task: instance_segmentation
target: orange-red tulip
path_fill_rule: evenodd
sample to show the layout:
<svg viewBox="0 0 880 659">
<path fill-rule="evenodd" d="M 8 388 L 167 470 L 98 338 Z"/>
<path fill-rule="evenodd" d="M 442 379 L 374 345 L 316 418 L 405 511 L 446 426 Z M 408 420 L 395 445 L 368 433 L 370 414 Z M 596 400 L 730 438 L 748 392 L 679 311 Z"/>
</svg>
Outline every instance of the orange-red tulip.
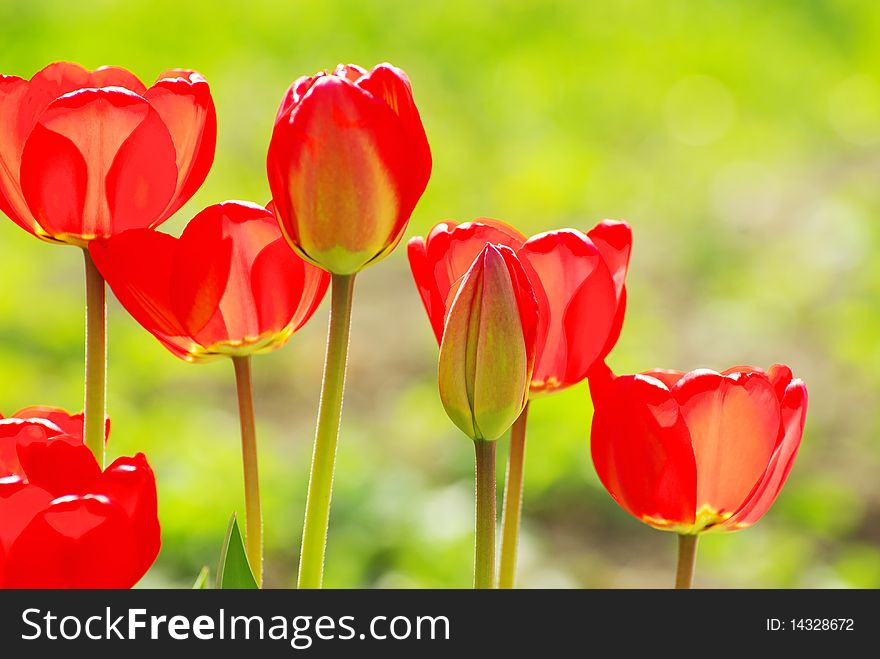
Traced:
<svg viewBox="0 0 880 659">
<path fill-rule="evenodd" d="M 271 210 L 246 202 L 226 202 L 205 208 L 187 226 L 180 238 L 149 229 L 132 230 L 107 239 L 96 240 L 89 245 L 92 258 L 121 303 L 131 315 L 176 355 L 188 361 L 203 361 L 220 355 L 243 356 L 277 349 L 311 317 L 327 290 L 329 275 L 299 258 L 283 240 Z"/>
<path fill-rule="evenodd" d="M 487 244 L 451 293 L 450 306 L 441 342 L 439 362 L 440 395 L 448 415 L 461 430 L 474 440 L 494 440 L 501 436 L 517 418 L 528 400 L 529 384 L 534 365 L 537 310 L 534 294 L 523 269 L 512 250 Z"/>
<path fill-rule="evenodd" d="M 0 75 L 0 210 L 27 231 L 44 240 L 83 246 L 95 237 L 107 237 L 127 229 L 155 227 L 181 207 L 203 183 L 213 161 L 216 137 L 216 114 L 208 84 L 198 72 L 183 70 L 167 70 L 149 89 L 131 72 L 115 67 L 104 67 L 91 72 L 70 62 L 57 62 L 44 68 L 28 80 L 13 76 Z"/>
<path fill-rule="evenodd" d="M 408 253 L 412 272 L 438 342 L 442 336 L 450 289 L 468 268 L 476 255 L 488 244 L 507 246 L 515 251 L 530 280 L 538 302 L 537 357 L 531 384 L 532 395 L 555 391 L 583 380 L 590 369 L 610 352 L 619 337 L 624 315 L 626 298 L 625 281 L 631 246 L 631 230 L 624 222 L 604 221 L 585 234 L 572 229 L 553 231 L 527 238 L 515 229 L 499 221 L 482 218 L 465 224 L 441 223 L 434 227 L 426 239 L 417 236 L 409 242 Z"/>
<path fill-rule="evenodd" d="M 424 191 L 431 173 L 431 153 L 407 76 L 401 69 L 382 63 L 369 72 L 355 65 L 339 66 L 333 72 L 300 78 L 290 87 L 280 106 L 267 156 L 268 177 L 278 219 L 285 236 L 301 256 L 331 273 L 345 275 L 354 273 L 386 256 L 399 243 L 415 206 Z"/>
<path fill-rule="evenodd" d="M 595 409 L 592 427 L 592 458 L 599 477 L 613 498 L 629 513 L 651 526 L 684 534 L 693 534 L 710 530 L 734 531 L 751 525 L 769 509 L 786 480 L 801 441 L 807 409 L 807 390 L 801 379 L 795 379 L 787 366 L 776 364 L 765 371 L 750 367 L 735 367 L 721 372 L 698 370 L 689 373 L 661 370 L 616 377 L 605 367 L 596 370 L 589 380 Z"/>
</svg>

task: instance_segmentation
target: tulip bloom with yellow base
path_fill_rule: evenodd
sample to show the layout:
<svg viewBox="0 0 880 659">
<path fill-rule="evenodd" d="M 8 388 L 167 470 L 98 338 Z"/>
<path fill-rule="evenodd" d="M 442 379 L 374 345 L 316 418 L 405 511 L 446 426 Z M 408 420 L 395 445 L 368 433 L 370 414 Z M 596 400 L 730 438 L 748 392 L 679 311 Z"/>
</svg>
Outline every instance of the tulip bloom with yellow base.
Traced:
<svg viewBox="0 0 880 659">
<path fill-rule="evenodd" d="M 777 497 L 789 473 L 801 441 L 807 410 L 807 389 L 802 380 L 794 378 L 789 367 L 777 364 L 765 370 L 740 365 L 720 372 L 703 369 L 690 372 L 659 370 L 617 377 L 603 364 L 589 377 L 595 411 L 592 424 L 591 453 L 598 476 L 613 498 L 630 514 L 656 528 L 677 533 L 682 537 L 678 585 L 689 588 L 697 536 L 707 531 L 735 531 L 750 526 L 764 515 Z"/>
</svg>

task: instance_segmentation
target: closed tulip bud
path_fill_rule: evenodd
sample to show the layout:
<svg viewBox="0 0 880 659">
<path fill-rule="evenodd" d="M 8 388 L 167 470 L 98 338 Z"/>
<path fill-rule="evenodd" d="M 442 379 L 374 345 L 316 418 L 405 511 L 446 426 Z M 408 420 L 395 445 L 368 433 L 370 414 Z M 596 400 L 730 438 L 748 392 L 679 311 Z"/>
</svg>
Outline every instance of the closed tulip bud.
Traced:
<svg viewBox="0 0 880 659">
<path fill-rule="evenodd" d="M 267 172 L 279 223 L 286 238 L 302 257 L 334 274 L 350 275 L 386 256 L 400 241 L 415 206 L 424 191 L 431 172 L 431 152 L 406 73 L 388 64 L 380 64 L 369 72 L 355 65 L 339 66 L 335 71 L 297 80 L 286 93 L 278 113 L 267 156 Z"/>
<path fill-rule="evenodd" d="M 509 248 L 489 244 L 481 251 L 467 272 L 453 288 L 441 342 L 439 362 L 439 379 L 441 399 L 448 415 L 463 432 L 476 441 L 492 441 L 501 436 L 519 416 L 528 399 L 530 382 L 535 361 L 535 342 L 538 314 L 534 293 L 520 262 Z"/>
</svg>

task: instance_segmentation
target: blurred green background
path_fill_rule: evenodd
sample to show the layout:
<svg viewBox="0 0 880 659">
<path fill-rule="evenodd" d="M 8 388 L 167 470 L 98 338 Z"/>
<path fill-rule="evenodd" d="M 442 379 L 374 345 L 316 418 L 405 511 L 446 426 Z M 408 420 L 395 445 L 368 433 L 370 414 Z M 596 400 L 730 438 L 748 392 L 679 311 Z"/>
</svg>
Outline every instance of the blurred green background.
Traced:
<svg viewBox="0 0 880 659">
<path fill-rule="evenodd" d="M 778 502 L 754 528 L 736 534 L 703 536 L 695 585 L 705 587 L 880 587 L 880 258 L 880 3 L 867 0 L 831 1 L 555 2 L 278 2 L 0 0 L 0 71 L 28 77 L 53 59 L 126 66 L 148 82 L 168 67 L 198 68 L 211 82 L 220 119 L 216 163 L 203 188 L 164 228 L 176 234 L 200 207 L 232 197 L 266 202 L 265 153 L 278 101 L 292 79 L 347 61 L 369 66 L 385 59 L 407 70 L 433 148 L 434 174 L 406 235 L 423 234 L 439 220 L 496 216 L 530 233 L 567 225 L 586 229 L 604 217 L 628 219 L 635 233 L 626 324 L 609 362 L 619 373 L 658 367 L 683 369 L 786 362 L 808 383 L 811 399 L 803 448 Z M 473 448 L 445 416 L 436 391 L 436 347 L 401 250 L 359 277 L 325 581 L 332 587 L 468 587 L 472 568 Z M 146 451 L 158 475 L 164 548 L 143 586 L 190 586 L 202 564 L 215 566 L 227 518 L 243 507 L 233 369 L 228 360 L 193 366 L 173 358 L 112 300 L 109 319 L 110 455 Z M 675 537 L 646 527 L 617 508 L 595 477 L 588 453 L 591 408 L 586 385 L 534 403 L 530 418 L 520 584 L 529 587 L 666 587 L 672 582 Z M 5 219 L 0 224 L 0 412 L 37 403 L 81 409 L 83 334 L 82 256 L 75 250 L 40 243 Z M 285 587 L 294 583 L 327 320 L 327 303 L 282 351 L 254 359 L 267 543 L 267 585 Z"/>
</svg>

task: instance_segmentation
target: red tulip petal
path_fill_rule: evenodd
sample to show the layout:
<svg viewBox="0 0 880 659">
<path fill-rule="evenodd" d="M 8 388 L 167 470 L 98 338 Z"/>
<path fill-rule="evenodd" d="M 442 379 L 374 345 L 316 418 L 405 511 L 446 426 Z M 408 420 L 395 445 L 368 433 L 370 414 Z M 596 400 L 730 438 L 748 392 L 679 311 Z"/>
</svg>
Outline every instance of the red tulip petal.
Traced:
<svg viewBox="0 0 880 659">
<path fill-rule="evenodd" d="M 720 371 L 722 375 L 730 375 L 739 373 L 750 374 L 757 374 L 767 376 L 766 372 L 762 369 L 746 365 L 736 365 Z"/>
<path fill-rule="evenodd" d="M 180 239 L 172 276 L 173 283 L 172 301 L 177 314 L 189 334 L 202 346 L 229 339 L 221 308 L 230 280 L 233 268 L 239 267 L 235 254 L 236 247 L 228 228 L 232 224 L 227 215 L 227 207 L 233 207 L 229 212 L 236 213 L 234 204 L 228 203 L 211 205 L 198 213 L 187 225 Z M 252 217 L 262 216 L 266 211 L 255 205 L 249 211 L 241 210 L 245 215 L 249 212 Z M 243 314 L 248 310 L 243 308 L 236 313 Z"/>
<path fill-rule="evenodd" d="M 587 236 L 577 231 L 567 229 L 537 235 L 526 242 L 518 253 L 532 279 L 541 310 L 538 334 L 539 354 L 532 387 L 553 388 L 573 384 L 583 379 L 605 345 L 614 320 L 617 307 L 613 281 L 598 249 Z"/>
<path fill-rule="evenodd" d="M 294 332 L 301 328 L 312 316 L 323 299 L 330 282 L 330 274 L 308 263 L 295 254 L 287 243 L 280 237 L 262 250 L 253 262 L 251 275 L 254 297 L 256 301 L 260 327 L 265 331 L 288 325 Z"/>
<path fill-rule="evenodd" d="M 30 432 L 19 435 L 17 442 L 18 457 L 25 475 L 29 483 L 44 488 L 55 496 L 85 493 L 101 475 L 101 469 L 90 449 L 84 445 L 82 440 L 68 435 L 59 435 L 49 439 L 37 432 Z"/>
<path fill-rule="evenodd" d="M 410 196 L 409 205 L 414 207 L 426 188 L 431 173 L 432 161 L 430 149 L 421 119 L 413 98 L 411 84 L 403 70 L 386 63 L 377 66 L 370 72 L 356 81 L 357 86 L 368 91 L 376 98 L 383 100 L 399 117 L 407 140 L 407 149 L 410 159 L 408 192 Z"/>
<path fill-rule="evenodd" d="M 158 115 L 143 98 L 120 88 L 82 90 L 54 101 L 40 117 L 39 122 L 27 140 L 22 157 L 21 180 L 24 196 L 41 226 L 51 234 L 75 242 L 81 242 L 130 228 L 149 225 L 171 197 L 176 177 L 173 145 L 167 130 Z"/>
<path fill-rule="evenodd" d="M 630 258 L 632 243 L 632 234 L 630 226 L 626 222 L 608 220 L 604 220 L 591 230 L 587 234 L 599 250 L 614 280 L 618 297 L 622 295 Z"/>
<path fill-rule="evenodd" d="M 81 89 L 92 88 L 120 87 L 139 95 L 142 95 L 146 88 L 134 74 L 120 67 L 108 66 L 101 67 L 92 72 L 76 63 L 62 61 L 49 64 L 31 78 L 30 83 L 33 90 L 32 97 L 38 109 L 37 115 L 53 100 L 67 93 Z"/>
<path fill-rule="evenodd" d="M 25 474 L 19 459 L 18 450 L 19 438 L 28 441 L 45 441 L 62 433 L 60 427 L 45 419 L 31 419 L 12 418 L 0 420 L 0 477 L 11 475 L 25 476 Z"/>
<path fill-rule="evenodd" d="M 128 517 L 135 538 L 137 559 L 134 563 L 134 570 L 141 574 L 145 573 L 157 556 L 160 548 L 160 529 L 157 514 L 157 495 L 155 477 L 143 453 L 138 453 L 134 458 L 124 457 L 118 459 L 104 471 L 93 493 L 103 495 L 122 508 Z"/>
<path fill-rule="evenodd" d="M 54 236 L 63 232 L 82 234 L 89 176 L 88 167 L 81 153 L 69 139 L 38 124 L 31 134 L 22 157 L 22 193 L 33 214 L 35 220 L 42 229 Z"/>
<path fill-rule="evenodd" d="M 725 523 L 726 527 L 733 529 L 749 526 L 762 517 L 776 499 L 789 474 L 800 444 L 805 424 L 808 397 L 806 387 L 800 379 L 790 380 L 782 399 L 782 423 L 783 429 L 782 438 L 774 451 L 763 477 L 741 508 Z M 772 374 L 775 367 L 771 367 Z"/>
<path fill-rule="evenodd" d="M 320 73 L 314 76 L 303 76 L 297 79 L 287 90 L 283 98 L 276 116 L 276 123 L 287 117 L 294 107 L 298 104 L 317 79 L 327 74 Z"/>
<path fill-rule="evenodd" d="M 442 341 L 443 321 L 445 309 L 445 303 L 440 299 L 436 291 L 436 286 L 428 265 L 425 238 L 418 236 L 412 238 L 407 245 L 407 256 L 413 278 L 418 292 L 438 342 Z"/>
<path fill-rule="evenodd" d="M 344 78 L 350 82 L 355 83 L 368 73 L 365 69 L 355 64 L 350 64 L 346 65 L 340 64 L 334 68 L 333 75 L 334 75 Z"/>
<path fill-rule="evenodd" d="M 0 539 L 0 554 L 7 552 L 12 543 L 37 514 L 49 506 L 54 497 L 48 491 L 35 485 L 28 484 L 19 478 L 9 477 L 0 479 Z M 3 587 L 2 575 L 0 577 L 0 587 Z"/>
<path fill-rule="evenodd" d="M 174 197 L 177 183 L 177 171 L 174 146 L 167 129 L 155 111 L 151 110 L 143 121 L 124 142 L 117 153 L 106 176 L 106 198 L 109 205 L 111 222 L 106 234 L 118 233 L 128 229 L 155 227 L 170 214 L 166 207 Z"/>
<path fill-rule="evenodd" d="M 21 191 L 20 178 L 21 154 L 25 139 L 33 127 L 32 118 L 23 105 L 29 91 L 29 84 L 20 77 L 0 75 L 0 210 L 22 228 L 31 233 L 35 233 L 35 221 Z"/>
<path fill-rule="evenodd" d="M 684 372 L 666 369 L 654 369 L 642 372 L 642 375 L 652 377 L 662 382 L 671 390 L 673 387 L 685 374 Z"/>
<path fill-rule="evenodd" d="M 613 349 L 619 339 L 621 334 L 627 306 L 627 290 L 625 285 L 620 294 L 614 318 L 606 342 L 599 355 L 599 359 L 605 359 Z"/>
<path fill-rule="evenodd" d="M 121 87 L 142 96 L 145 92 L 146 88 L 142 81 L 132 73 L 124 68 L 112 66 L 105 66 L 97 69 L 89 75 L 89 82 L 82 87 Z"/>
<path fill-rule="evenodd" d="M 89 244 L 90 256 L 122 305 L 140 324 L 162 341 L 177 345 L 184 345 L 188 342 L 180 338 L 189 336 L 174 313 L 171 297 L 172 266 L 177 248 L 177 239 L 169 235 L 149 229 L 139 229 L 125 232 L 108 239 L 99 239 Z"/>
<path fill-rule="evenodd" d="M 355 272 L 382 255 L 399 241 L 415 203 L 407 184 L 412 164 L 399 119 L 387 104 L 338 76 L 324 76 L 317 79 L 286 120 L 276 123 L 268 153 L 267 164 L 270 185 L 282 228 L 288 239 L 306 258 L 328 270 L 341 273 Z"/>
<path fill-rule="evenodd" d="M 605 357 L 610 349 L 609 344 L 613 345 L 614 332 L 622 325 L 623 306 L 619 306 L 614 295 L 614 286 L 610 272 L 601 260 L 592 272 L 572 296 L 565 310 L 562 322 L 565 337 L 568 347 L 565 370 L 562 382 L 567 384 L 579 382 L 585 377 L 596 361 Z"/>
<path fill-rule="evenodd" d="M 6 586 L 14 588 L 131 588 L 142 575 L 136 567 L 136 544 L 128 518 L 120 507 L 103 497 L 80 496 L 57 498 L 50 506 L 35 517 L 14 542 L 7 555 L 6 568 Z"/>
<path fill-rule="evenodd" d="M 690 372 L 675 384 L 672 391 L 681 408 L 692 438 L 697 465 L 698 507 L 707 506 L 717 513 L 733 513 L 741 506 L 764 473 L 776 445 L 780 429 L 780 410 L 778 398 L 766 376 L 756 373 L 735 373 L 725 376 L 707 369 Z"/>
<path fill-rule="evenodd" d="M 591 454 L 599 479 L 615 500 L 632 515 L 658 528 L 688 527 L 695 521 L 697 482 L 695 458 L 687 428 L 677 403 L 668 389 L 659 380 L 643 375 L 628 375 L 613 379 L 607 367 L 595 370 L 589 382 L 595 408 L 591 434 Z"/>
<path fill-rule="evenodd" d="M 30 406 L 15 412 L 12 417 L 22 419 L 44 419 L 49 421 L 58 427 L 64 435 L 66 434 L 82 440 L 83 434 L 84 415 L 82 412 L 72 415 L 64 409 L 52 407 L 40 406 Z M 105 436 L 109 433 L 109 418 L 106 423 Z"/>
<path fill-rule="evenodd" d="M 791 370 L 788 366 L 780 364 L 773 364 L 768 370 L 767 375 L 776 392 L 781 402 L 784 400 L 788 387 L 793 379 L 793 374 Z"/>
<path fill-rule="evenodd" d="M 198 72 L 183 70 L 173 70 L 163 73 L 157 82 L 145 93 L 145 97 L 160 115 L 168 130 L 175 148 L 177 176 L 175 193 L 160 219 L 170 216 L 192 197 L 205 180 L 214 160 L 217 130 L 216 111 L 208 83 Z"/>
</svg>

